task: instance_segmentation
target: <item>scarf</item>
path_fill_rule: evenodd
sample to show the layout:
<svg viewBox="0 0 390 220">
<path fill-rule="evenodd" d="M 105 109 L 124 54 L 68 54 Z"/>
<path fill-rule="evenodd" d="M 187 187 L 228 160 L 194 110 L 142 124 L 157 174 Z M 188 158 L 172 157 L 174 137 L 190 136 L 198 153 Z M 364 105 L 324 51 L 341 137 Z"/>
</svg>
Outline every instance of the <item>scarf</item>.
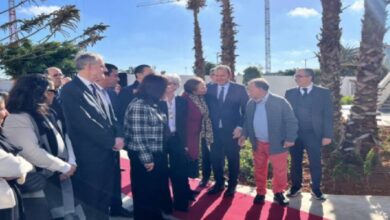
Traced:
<svg viewBox="0 0 390 220">
<path fill-rule="evenodd" d="M 213 133 L 211 121 L 209 117 L 209 111 L 206 103 L 203 97 L 191 94 L 187 94 L 193 103 L 197 106 L 201 113 L 202 117 L 200 139 L 204 138 L 206 141 L 208 147 L 214 142 L 214 138 Z"/>
<path fill-rule="evenodd" d="M 7 138 L 3 135 L 1 128 L 0 126 L 0 149 L 4 150 L 5 152 L 13 154 L 15 157 L 22 149 L 23 148 L 14 145 L 9 142 Z"/>
</svg>

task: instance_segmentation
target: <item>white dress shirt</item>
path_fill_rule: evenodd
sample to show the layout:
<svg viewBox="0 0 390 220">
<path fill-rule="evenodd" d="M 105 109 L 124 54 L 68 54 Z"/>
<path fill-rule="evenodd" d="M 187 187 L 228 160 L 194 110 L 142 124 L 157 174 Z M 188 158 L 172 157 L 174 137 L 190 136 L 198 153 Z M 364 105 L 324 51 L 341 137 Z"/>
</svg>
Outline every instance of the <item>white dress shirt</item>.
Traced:
<svg viewBox="0 0 390 220">
<path fill-rule="evenodd" d="M 171 102 L 166 99 L 165 101 L 166 101 L 168 108 L 168 119 L 169 127 L 171 132 L 176 132 L 176 105 L 175 98 L 174 96 Z"/>
<path fill-rule="evenodd" d="M 309 86 L 305 87 L 299 87 L 299 88 L 301 95 L 304 95 L 304 91 L 303 88 L 307 88 L 307 94 L 309 94 L 313 88 L 313 84 L 312 82 Z"/>
</svg>

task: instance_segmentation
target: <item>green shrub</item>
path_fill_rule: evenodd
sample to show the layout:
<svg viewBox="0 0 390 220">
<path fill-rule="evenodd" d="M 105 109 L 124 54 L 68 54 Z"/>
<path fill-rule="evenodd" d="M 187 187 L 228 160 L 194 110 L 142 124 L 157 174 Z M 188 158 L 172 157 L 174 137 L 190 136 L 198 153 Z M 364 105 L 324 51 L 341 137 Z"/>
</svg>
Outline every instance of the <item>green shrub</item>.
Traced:
<svg viewBox="0 0 390 220">
<path fill-rule="evenodd" d="M 373 149 L 371 149 L 366 156 L 366 158 L 364 162 L 363 169 L 364 167 L 364 174 L 368 176 L 369 174 L 370 176 L 373 170 L 373 169 L 377 163 L 377 156 L 378 156 L 375 150 Z"/>
<path fill-rule="evenodd" d="M 363 173 L 362 168 L 363 160 L 357 155 L 353 153 L 348 154 L 344 154 L 340 152 L 336 152 L 332 155 L 331 159 L 330 164 L 329 164 L 332 170 L 332 175 L 333 179 L 337 181 L 337 179 L 359 179 L 361 173 L 362 174 Z"/>
<path fill-rule="evenodd" d="M 255 185 L 254 176 L 254 169 L 252 151 L 252 147 L 249 141 L 246 141 L 245 146 L 241 149 L 240 156 L 240 176 L 239 180 L 243 182 L 243 184 Z"/>
<path fill-rule="evenodd" d="M 351 105 L 353 101 L 353 96 L 343 96 L 340 101 L 341 103 L 341 105 Z"/>
</svg>

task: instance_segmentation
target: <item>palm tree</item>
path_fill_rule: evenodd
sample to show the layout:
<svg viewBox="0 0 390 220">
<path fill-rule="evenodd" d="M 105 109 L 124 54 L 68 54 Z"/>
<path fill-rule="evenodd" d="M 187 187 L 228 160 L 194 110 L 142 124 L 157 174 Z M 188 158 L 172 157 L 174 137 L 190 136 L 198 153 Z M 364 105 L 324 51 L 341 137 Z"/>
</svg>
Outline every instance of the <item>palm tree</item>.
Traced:
<svg viewBox="0 0 390 220">
<path fill-rule="evenodd" d="M 234 80 L 235 64 L 235 59 L 237 55 L 235 53 L 236 45 L 235 35 L 237 32 L 235 28 L 237 25 L 234 23 L 233 18 L 233 8 L 230 2 L 230 0 L 216 0 L 222 3 L 221 5 L 222 11 L 221 13 L 223 17 L 222 20 L 221 28 L 220 29 L 222 45 L 221 48 L 221 63 L 227 65 L 231 68 L 232 74 L 232 80 Z"/>
<path fill-rule="evenodd" d="M 384 57 L 383 49 L 384 49 L 383 39 L 386 31 L 386 22 L 387 16 L 386 7 L 389 1 L 385 0 L 365 0 L 364 5 L 365 11 L 363 20 L 362 37 L 359 55 L 359 63 L 357 69 L 357 75 L 356 90 L 350 116 L 347 123 L 345 137 L 341 146 L 342 151 L 346 153 L 351 152 L 356 152 L 364 159 L 369 150 L 378 145 L 378 130 L 376 118 L 377 114 L 378 82 L 380 82 L 382 70 L 382 61 Z"/>
<path fill-rule="evenodd" d="M 188 0 L 187 5 L 188 9 L 193 11 L 194 21 L 194 42 L 195 58 L 195 62 L 194 67 L 195 75 L 204 79 L 205 73 L 205 61 L 203 55 L 202 42 L 201 31 L 199 23 L 198 16 L 200 9 L 205 6 L 205 0 Z"/>
<path fill-rule="evenodd" d="M 335 138 L 335 142 L 338 143 L 342 134 L 343 126 L 341 120 L 342 115 L 341 112 L 341 106 L 340 101 L 341 97 L 340 90 L 340 79 L 341 67 L 340 60 L 342 47 L 340 43 L 341 34 L 340 21 L 341 6 L 342 6 L 341 0 L 321 0 L 322 6 L 323 7 L 322 18 L 321 38 L 318 44 L 320 51 L 318 56 L 320 64 L 321 74 L 321 84 L 332 91 L 333 103 L 333 117 Z"/>
</svg>

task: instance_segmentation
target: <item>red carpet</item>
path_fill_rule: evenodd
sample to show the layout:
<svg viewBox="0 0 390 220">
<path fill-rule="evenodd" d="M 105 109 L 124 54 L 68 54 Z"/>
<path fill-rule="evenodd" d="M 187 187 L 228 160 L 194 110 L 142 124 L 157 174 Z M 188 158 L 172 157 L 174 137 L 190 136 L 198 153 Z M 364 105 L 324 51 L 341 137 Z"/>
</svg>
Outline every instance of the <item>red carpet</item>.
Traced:
<svg viewBox="0 0 390 220">
<path fill-rule="evenodd" d="M 183 220 L 196 220 L 200 219 L 209 220 L 218 220 L 222 219 L 229 220 L 239 220 L 243 219 L 248 220 L 256 220 L 260 219 L 275 220 L 279 220 L 283 219 L 288 220 L 321 220 L 324 218 L 295 209 L 287 207 L 285 208 L 267 201 L 264 205 L 253 205 L 253 197 L 242 193 L 236 193 L 234 198 L 223 199 L 222 194 L 210 196 L 205 194 L 207 190 L 203 190 L 198 196 L 196 201 L 192 205 L 188 213 L 180 212 L 175 212 L 174 216 Z M 126 170 L 122 174 L 122 192 L 131 197 L 131 189 L 129 172 L 130 168 L 129 161 L 125 159 L 121 159 L 121 168 Z M 190 182 L 193 188 L 198 185 L 198 181 L 194 180 Z"/>
</svg>

